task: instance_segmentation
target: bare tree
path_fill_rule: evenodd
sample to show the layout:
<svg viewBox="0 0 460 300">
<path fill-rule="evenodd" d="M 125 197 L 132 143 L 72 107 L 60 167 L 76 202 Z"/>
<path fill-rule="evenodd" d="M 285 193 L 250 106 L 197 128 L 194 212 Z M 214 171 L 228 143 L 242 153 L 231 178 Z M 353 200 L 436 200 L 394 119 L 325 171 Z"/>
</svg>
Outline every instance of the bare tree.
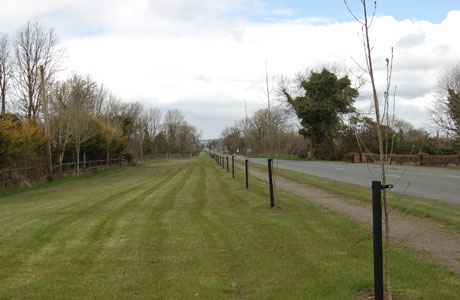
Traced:
<svg viewBox="0 0 460 300">
<path fill-rule="evenodd" d="M 139 148 L 142 148 L 140 136 L 142 135 L 140 132 L 144 123 L 138 120 L 142 117 L 143 106 L 138 102 L 135 102 L 127 104 L 121 105 L 121 112 L 119 117 L 122 119 L 122 127 L 124 135 L 128 137 L 130 141 L 129 146 L 129 151 L 134 154 L 138 155 L 143 151 Z M 135 159 L 139 159 L 136 156 Z"/>
<path fill-rule="evenodd" d="M 157 135 L 160 133 L 162 125 L 161 122 L 162 118 L 162 114 L 160 110 L 156 108 L 152 108 L 145 114 L 145 118 L 147 133 L 148 136 L 145 138 L 149 141 L 150 145 L 150 150 L 153 154 L 154 153 L 158 150 L 155 141 L 157 139 Z"/>
<path fill-rule="evenodd" d="M 431 112 L 431 118 L 439 128 L 447 133 L 460 138 L 460 62 L 459 62 L 444 73 L 438 80 L 438 91 L 436 97 L 436 102 L 435 107 Z"/>
<path fill-rule="evenodd" d="M 142 159 L 144 155 L 144 142 L 148 134 L 147 113 L 143 113 L 139 115 L 139 116 L 135 121 L 135 141 L 138 146 L 138 155 L 140 159 Z"/>
<path fill-rule="evenodd" d="M 263 90 L 264 93 L 267 98 L 267 102 L 268 122 L 268 132 L 269 130 L 268 139 L 268 150 L 272 152 L 273 145 L 273 141 L 272 143 L 273 138 L 272 125 L 272 105 L 270 97 L 273 91 L 273 83 L 274 79 L 272 79 L 272 86 L 270 89 L 269 85 L 268 64 L 267 60 L 266 62 L 266 66 L 265 79 L 266 79 L 265 84 L 266 82 L 265 90 Z"/>
<path fill-rule="evenodd" d="M 1 108 L 0 115 L 4 115 L 6 112 L 6 97 L 8 92 L 9 86 L 9 81 L 12 73 L 12 69 L 10 51 L 10 43 L 8 35 L 5 34 L 0 36 L 0 88 Z"/>
<path fill-rule="evenodd" d="M 50 136 L 49 116 L 48 97 L 46 94 L 47 84 L 44 77 L 44 69 L 42 64 L 40 67 L 40 94 L 43 104 L 44 127 L 44 131 L 45 135 Z M 47 180 L 52 182 L 53 178 L 52 155 L 51 152 L 51 143 L 49 139 L 46 144 L 47 154 L 47 163 L 48 171 Z"/>
<path fill-rule="evenodd" d="M 95 119 L 91 113 L 96 98 L 97 84 L 88 77 L 86 79 L 78 75 L 74 74 L 69 80 L 70 90 L 69 114 L 71 122 L 71 129 L 74 143 L 77 165 L 76 172 L 78 176 L 80 172 L 80 161 L 81 147 L 95 134 L 91 125 L 91 120 Z M 83 161 L 85 161 L 85 152 Z"/>
<path fill-rule="evenodd" d="M 370 42 L 370 35 L 369 30 L 374 20 L 377 5 L 377 1 L 373 0 L 373 14 L 369 19 L 368 14 L 368 10 L 366 0 L 360 0 L 363 8 L 363 19 L 359 19 L 353 12 L 348 5 L 347 0 L 343 0 L 350 13 L 362 27 L 362 40 L 365 56 L 366 66 L 361 68 L 369 75 L 373 97 L 373 104 L 375 111 L 377 136 L 380 159 L 381 173 L 381 182 L 383 189 L 383 201 L 385 232 L 385 253 L 386 267 L 385 271 L 387 298 L 392 300 L 392 289 L 390 279 L 390 234 L 389 211 L 387 197 L 387 191 L 386 166 L 391 158 L 385 155 L 388 151 L 388 146 L 384 146 L 384 138 L 387 139 L 383 132 L 382 128 L 386 118 L 387 129 L 389 126 L 389 103 L 391 79 L 393 56 L 390 59 L 386 58 L 387 68 L 387 79 L 386 90 L 384 94 L 384 111 L 381 115 L 380 108 L 380 103 L 375 80 L 372 55 L 373 48 Z"/>
<path fill-rule="evenodd" d="M 70 81 L 65 82 L 60 82 L 56 84 L 50 98 L 50 107 L 51 119 L 50 124 L 54 147 L 58 154 L 58 160 L 61 176 L 62 174 L 62 166 L 64 155 L 68 145 L 72 142 L 72 115 L 70 110 L 71 108 L 71 90 Z"/>
<path fill-rule="evenodd" d="M 179 148 L 178 152 L 181 154 L 192 153 L 196 153 L 197 149 L 196 150 L 196 146 L 199 142 L 199 135 L 196 128 L 192 126 L 185 122 L 185 123 L 180 126 L 179 128 L 178 141 L 179 143 L 178 148 Z"/>
<path fill-rule="evenodd" d="M 22 109 L 25 113 L 27 118 L 37 118 L 40 112 L 41 98 L 39 91 L 40 77 L 39 67 L 43 65 L 45 80 L 49 83 L 59 69 L 60 63 L 65 49 L 58 48 L 58 40 L 53 29 L 48 29 L 38 23 L 31 23 L 29 22 L 15 33 L 14 40 L 14 48 L 15 70 L 14 77 L 15 91 Z"/>
<path fill-rule="evenodd" d="M 117 135 L 121 133 L 123 124 L 122 119 L 119 117 L 121 112 L 122 106 L 119 99 L 113 95 L 109 95 L 108 100 L 103 106 L 103 100 L 105 97 L 104 93 L 100 92 L 104 90 L 102 87 L 99 90 L 98 100 L 96 100 L 96 114 L 100 114 L 103 109 L 103 115 L 102 119 L 108 134 L 106 138 L 106 165 L 109 165 L 110 150 L 113 142 Z"/>
<path fill-rule="evenodd" d="M 180 127 L 185 124 L 185 118 L 183 114 L 179 109 L 175 109 L 173 110 L 168 110 L 165 115 L 163 124 L 168 144 L 168 149 L 169 153 L 177 153 L 179 150 L 179 137 Z"/>
<path fill-rule="evenodd" d="M 92 100 L 91 114 L 96 118 L 100 119 L 104 118 L 103 114 L 105 113 L 104 109 L 108 108 L 107 107 L 106 104 L 107 102 L 115 99 L 118 101 L 114 95 L 110 94 L 109 90 L 104 87 L 106 86 L 102 85 L 98 85 L 96 89 L 93 101 Z M 90 77 L 89 80 L 91 80 Z"/>
<path fill-rule="evenodd" d="M 244 127 L 240 126 L 245 124 L 244 120 L 241 121 L 237 122 L 236 121 L 234 126 L 230 127 L 226 127 L 221 133 L 221 145 L 224 151 L 230 151 L 230 153 L 235 153 L 236 151 L 239 147 L 243 147 L 245 142 Z"/>
<path fill-rule="evenodd" d="M 161 127 L 161 123 L 162 115 L 160 110 L 156 108 L 153 108 L 148 111 L 147 116 L 147 127 L 149 135 L 152 140 L 154 140 L 156 136 L 159 132 Z"/>
</svg>

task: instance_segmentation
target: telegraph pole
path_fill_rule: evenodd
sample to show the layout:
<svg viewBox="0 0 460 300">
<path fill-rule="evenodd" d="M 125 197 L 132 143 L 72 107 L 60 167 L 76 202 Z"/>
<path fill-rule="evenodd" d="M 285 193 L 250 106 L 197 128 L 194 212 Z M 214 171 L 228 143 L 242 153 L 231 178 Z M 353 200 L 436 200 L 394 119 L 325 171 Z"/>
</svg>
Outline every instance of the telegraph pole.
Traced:
<svg viewBox="0 0 460 300">
<path fill-rule="evenodd" d="M 247 110 L 246 99 L 244 100 L 245 108 L 245 116 L 244 133 L 244 141 L 245 151 L 245 155 L 248 156 L 248 152 L 247 137 L 248 123 Z"/>
<path fill-rule="evenodd" d="M 40 91 L 43 103 L 44 115 L 45 131 L 45 135 L 50 136 L 49 122 L 48 115 L 48 103 L 46 95 L 45 86 L 44 69 L 42 65 L 40 67 L 41 80 Z M 52 181 L 53 179 L 52 161 L 51 154 L 51 145 L 50 140 L 48 140 L 47 145 L 47 159 L 48 175 L 47 177 L 48 181 Z"/>
</svg>

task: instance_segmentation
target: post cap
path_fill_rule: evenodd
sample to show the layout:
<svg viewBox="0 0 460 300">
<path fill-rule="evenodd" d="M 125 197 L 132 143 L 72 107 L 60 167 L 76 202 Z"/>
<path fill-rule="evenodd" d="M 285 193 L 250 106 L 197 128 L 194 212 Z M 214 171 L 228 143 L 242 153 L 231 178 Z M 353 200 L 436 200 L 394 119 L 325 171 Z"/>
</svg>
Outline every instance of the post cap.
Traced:
<svg viewBox="0 0 460 300">
<path fill-rule="evenodd" d="M 380 189 L 382 188 L 381 181 L 372 181 L 372 188 L 375 189 Z"/>
</svg>

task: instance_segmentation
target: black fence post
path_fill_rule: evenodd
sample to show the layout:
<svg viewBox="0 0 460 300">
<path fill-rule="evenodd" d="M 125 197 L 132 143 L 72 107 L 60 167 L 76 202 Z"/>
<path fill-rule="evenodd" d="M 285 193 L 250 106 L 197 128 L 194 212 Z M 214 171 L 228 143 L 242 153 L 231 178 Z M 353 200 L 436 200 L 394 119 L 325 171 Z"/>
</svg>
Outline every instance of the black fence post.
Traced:
<svg viewBox="0 0 460 300">
<path fill-rule="evenodd" d="M 227 163 L 227 172 L 229 172 L 229 159 L 227 155 L 226 159 Z"/>
<path fill-rule="evenodd" d="M 275 206 L 274 198 L 273 187 L 272 169 L 272 164 L 273 160 L 272 159 L 268 159 L 268 170 L 269 180 L 270 194 L 270 198 L 271 208 L 274 208 Z"/>
<path fill-rule="evenodd" d="M 234 180 L 235 176 L 235 169 L 234 171 L 235 168 L 234 155 L 232 155 L 232 177 Z"/>
<path fill-rule="evenodd" d="M 248 159 L 246 159 L 245 162 L 245 168 L 246 182 L 246 186 L 247 190 L 249 188 L 248 173 Z"/>
<path fill-rule="evenodd" d="M 223 170 L 225 166 L 225 159 L 222 155 L 221 158 L 221 164 Z"/>
<path fill-rule="evenodd" d="M 372 197 L 373 219 L 373 241 L 374 263 L 374 288 L 375 300 L 383 300 L 383 265 L 382 242 L 382 215 L 381 194 L 382 186 L 380 181 L 372 181 Z"/>
</svg>

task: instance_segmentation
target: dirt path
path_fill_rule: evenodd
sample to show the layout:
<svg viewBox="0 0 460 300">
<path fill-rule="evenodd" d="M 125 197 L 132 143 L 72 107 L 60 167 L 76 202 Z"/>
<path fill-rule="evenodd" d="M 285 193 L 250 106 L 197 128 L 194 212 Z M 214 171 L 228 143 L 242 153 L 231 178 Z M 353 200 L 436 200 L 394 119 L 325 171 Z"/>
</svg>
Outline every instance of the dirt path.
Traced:
<svg viewBox="0 0 460 300">
<path fill-rule="evenodd" d="M 460 277 L 460 234 L 452 230 L 439 227 L 440 226 L 430 220 L 404 215 L 396 211 L 392 211 L 390 217 L 391 230 L 390 235 L 394 242 L 404 247 L 414 250 L 424 257 L 432 260 L 446 267 Z M 339 214 L 348 218 L 353 221 L 361 224 L 368 229 L 372 229 L 372 213 L 371 204 L 360 201 L 354 201 L 320 189 L 277 176 L 276 181 L 277 187 L 294 194 L 305 198 L 312 202 L 326 207 Z M 255 177 L 268 182 L 268 173 L 258 169 L 250 168 L 250 174 Z M 244 168 L 243 164 L 238 163 L 238 168 Z"/>
</svg>

